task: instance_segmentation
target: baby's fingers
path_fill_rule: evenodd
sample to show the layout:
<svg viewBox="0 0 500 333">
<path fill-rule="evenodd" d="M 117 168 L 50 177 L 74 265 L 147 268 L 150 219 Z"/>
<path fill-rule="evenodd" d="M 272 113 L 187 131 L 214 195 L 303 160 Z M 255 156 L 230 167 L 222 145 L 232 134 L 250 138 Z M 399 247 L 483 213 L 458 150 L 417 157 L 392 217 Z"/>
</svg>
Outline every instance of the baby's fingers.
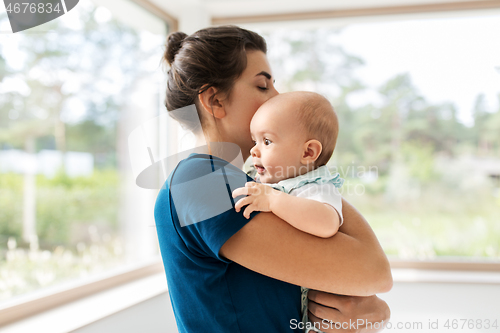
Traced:
<svg viewBox="0 0 500 333">
<path fill-rule="evenodd" d="M 235 205 L 235 209 L 238 213 L 242 207 L 251 203 L 252 203 L 253 199 L 250 195 L 239 200 L 238 201 Z"/>
<path fill-rule="evenodd" d="M 249 188 L 247 187 L 236 188 L 232 193 L 232 197 L 235 198 L 242 195 L 248 195 Z"/>
<path fill-rule="evenodd" d="M 253 204 L 251 204 L 244 210 L 243 214 L 245 218 L 246 217 L 248 219 L 250 218 L 250 214 L 254 211 L 256 210 L 256 206 Z"/>
</svg>

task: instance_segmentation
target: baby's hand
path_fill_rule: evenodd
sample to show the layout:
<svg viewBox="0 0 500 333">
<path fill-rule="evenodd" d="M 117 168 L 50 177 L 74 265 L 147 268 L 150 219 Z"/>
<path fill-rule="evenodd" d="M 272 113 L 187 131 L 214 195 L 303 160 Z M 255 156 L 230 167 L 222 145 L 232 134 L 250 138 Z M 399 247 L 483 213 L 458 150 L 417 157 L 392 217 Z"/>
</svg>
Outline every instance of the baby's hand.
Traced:
<svg viewBox="0 0 500 333">
<path fill-rule="evenodd" d="M 282 192 L 273 189 L 272 187 L 261 184 L 254 182 L 247 182 L 244 187 L 239 188 L 235 189 L 232 193 L 233 198 L 243 195 L 247 195 L 246 197 L 241 199 L 235 204 L 235 208 L 238 213 L 243 206 L 248 205 L 244 210 L 243 215 L 248 219 L 253 211 L 257 211 L 268 212 L 272 211 L 271 208 L 271 204 L 274 198 Z"/>
</svg>

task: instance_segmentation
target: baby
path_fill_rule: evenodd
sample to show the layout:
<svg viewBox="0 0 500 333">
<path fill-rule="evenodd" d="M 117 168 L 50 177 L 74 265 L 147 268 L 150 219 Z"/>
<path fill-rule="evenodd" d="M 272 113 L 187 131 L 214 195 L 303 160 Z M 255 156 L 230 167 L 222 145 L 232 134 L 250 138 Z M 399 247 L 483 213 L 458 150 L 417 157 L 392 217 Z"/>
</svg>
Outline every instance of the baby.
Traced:
<svg viewBox="0 0 500 333">
<path fill-rule="evenodd" d="M 233 191 L 233 197 L 248 195 L 235 203 L 235 210 L 240 211 L 245 205 L 244 216 L 248 219 L 252 211 L 272 212 L 295 228 L 315 236 L 327 238 L 335 235 L 343 221 L 341 196 L 338 190 L 344 182 L 338 174 L 331 175 L 326 165 L 334 150 L 338 134 L 338 119 L 329 101 L 321 95 L 310 92 L 292 92 L 278 95 L 270 99 L 259 108 L 252 119 L 250 129 L 255 146 L 250 151 L 261 184 L 249 181 L 244 188 L 239 188 Z M 308 328 L 311 324 L 307 325 L 307 289 L 302 288 L 302 300 L 303 322 Z"/>
</svg>

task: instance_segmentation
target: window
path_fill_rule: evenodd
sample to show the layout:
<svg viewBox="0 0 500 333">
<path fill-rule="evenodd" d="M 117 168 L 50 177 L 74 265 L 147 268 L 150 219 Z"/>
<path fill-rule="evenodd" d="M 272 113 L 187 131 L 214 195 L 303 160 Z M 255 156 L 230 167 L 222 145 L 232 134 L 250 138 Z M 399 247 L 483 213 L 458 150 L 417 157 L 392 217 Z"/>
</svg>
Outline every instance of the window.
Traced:
<svg viewBox="0 0 500 333">
<path fill-rule="evenodd" d="M 117 14 L 89 2 L 80 2 L 75 8 L 63 16 L 38 27 L 12 35 L 6 14 L 0 14 L 0 133 L 0 303 L 34 291 L 92 277 L 115 268 L 146 261 L 158 256 L 153 214 L 155 192 L 137 189 L 131 171 L 127 145 L 128 134 L 139 123 L 158 114 L 160 107 L 162 73 L 159 69 L 166 32 L 164 22 L 129 2 L 123 2 Z"/>
<path fill-rule="evenodd" d="M 296 29 L 261 31 L 268 41 L 269 57 L 279 91 L 312 90 L 326 95 L 335 107 L 340 119 L 340 132 L 335 152 L 328 166 L 346 179 L 342 192 L 343 196 L 357 207 L 371 224 L 387 254 L 404 259 L 428 259 L 450 257 L 464 257 L 499 260 L 500 256 L 500 190 L 498 181 L 500 172 L 500 46 L 494 33 L 500 29 L 500 16 L 490 16 L 411 20 L 374 23 L 354 24 L 339 28 Z"/>
</svg>

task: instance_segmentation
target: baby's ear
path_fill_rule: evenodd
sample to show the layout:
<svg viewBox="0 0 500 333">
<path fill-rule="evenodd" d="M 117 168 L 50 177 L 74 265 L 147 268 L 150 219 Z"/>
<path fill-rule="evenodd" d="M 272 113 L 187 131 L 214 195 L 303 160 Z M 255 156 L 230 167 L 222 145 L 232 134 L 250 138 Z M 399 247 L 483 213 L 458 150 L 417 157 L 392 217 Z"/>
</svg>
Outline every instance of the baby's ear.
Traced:
<svg viewBox="0 0 500 333">
<path fill-rule="evenodd" d="M 319 157 L 322 151 L 322 145 L 318 140 L 312 139 L 304 143 L 304 149 L 301 161 L 304 165 L 310 164 L 315 162 Z"/>
</svg>

